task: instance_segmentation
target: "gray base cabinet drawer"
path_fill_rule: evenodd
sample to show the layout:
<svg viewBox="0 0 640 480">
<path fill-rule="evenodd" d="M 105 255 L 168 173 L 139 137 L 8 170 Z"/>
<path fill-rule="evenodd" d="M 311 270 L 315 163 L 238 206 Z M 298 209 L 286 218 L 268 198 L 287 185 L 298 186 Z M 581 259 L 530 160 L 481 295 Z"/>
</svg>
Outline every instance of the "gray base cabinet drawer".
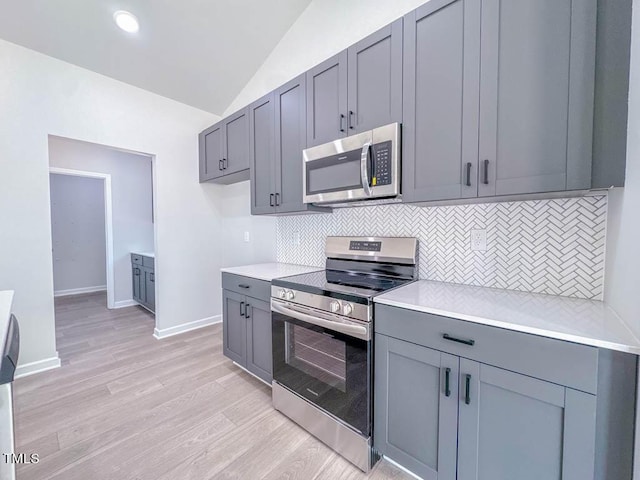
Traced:
<svg viewBox="0 0 640 480">
<path fill-rule="evenodd" d="M 383 305 L 375 305 L 376 332 L 481 362 L 528 375 L 589 393 L 595 394 L 597 390 L 598 366 L 598 352 L 597 348 L 507 330 L 400 308 Z"/>
<path fill-rule="evenodd" d="M 223 272 L 222 275 L 222 288 L 228 290 L 262 300 L 266 302 L 270 301 L 271 289 L 271 282 L 266 281 Z"/>
<path fill-rule="evenodd" d="M 223 354 L 232 360 L 266 382 L 270 384 L 272 380 L 272 348 L 271 315 L 270 304 L 265 301 L 225 289 L 223 289 Z M 236 276 L 231 277 L 246 278 Z"/>
<path fill-rule="evenodd" d="M 132 263 L 138 265 L 142 265 L 143 263 L 143 257 L 140 255 L 135 254 L 131 254 L 131 259 Z"/>
</svg>

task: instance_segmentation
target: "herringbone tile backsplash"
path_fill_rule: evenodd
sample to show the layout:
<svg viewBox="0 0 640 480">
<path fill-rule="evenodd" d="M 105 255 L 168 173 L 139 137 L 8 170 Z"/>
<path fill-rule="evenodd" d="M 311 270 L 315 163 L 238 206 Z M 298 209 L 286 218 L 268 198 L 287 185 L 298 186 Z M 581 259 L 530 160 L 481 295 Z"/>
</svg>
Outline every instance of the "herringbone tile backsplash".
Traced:
<svg viewBox="0 0 640 480">
<path fill-rule="evenodd" d="M 399 204 L 337 209 L 331 214 L 286 216 L 277 218 L 277 261 L 320 266 L 324 265 L 324 240 L 329 235 L 364 236 L 414 236 L 419 238 L 419 277 L 423 279 L 601 300 L 603 292 L 607 196 L 589 196 L 579 198 L 453 206 L 423 207 Z M 487 229 L 487 248 L 486 252 L 470 251 L 470 233 L 471 229 Z M 296 244 L 297 235 L 301 243 Z"/>
</svg>

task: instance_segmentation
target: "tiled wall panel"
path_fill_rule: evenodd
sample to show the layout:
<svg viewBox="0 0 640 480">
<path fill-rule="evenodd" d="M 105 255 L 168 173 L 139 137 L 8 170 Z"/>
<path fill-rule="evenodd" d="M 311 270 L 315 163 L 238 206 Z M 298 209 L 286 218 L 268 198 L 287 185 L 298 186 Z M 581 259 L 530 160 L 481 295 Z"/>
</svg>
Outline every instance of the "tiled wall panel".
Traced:
<svg viewBox="0 0 640 480">
<path fill-rule="evenodd" d="M 594 299 L 603 299 L 604 258 L 607 196 L 588 196 L 580 198 L 451 206 L 425 207 L 397 204 L 335 209 L 333 214 L 304 215 L 279 217 L 277 221 L 277 261 L 322 266 L 324 262 L 324 239 L 329 235 L 415 236 L 419 238 L 420 278 L 440 281 Z M 471 229 L 487 229 L 487 251 L 470 251 L 470 233 Z"/>
</svg>

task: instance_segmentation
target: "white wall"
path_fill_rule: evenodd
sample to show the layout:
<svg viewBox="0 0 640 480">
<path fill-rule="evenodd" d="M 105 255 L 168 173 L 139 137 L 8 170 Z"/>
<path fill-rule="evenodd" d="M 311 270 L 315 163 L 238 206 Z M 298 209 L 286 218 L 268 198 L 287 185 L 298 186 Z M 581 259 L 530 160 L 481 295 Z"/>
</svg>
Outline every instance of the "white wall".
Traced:
<svg viewBox="0 0 640 480">
<path fill-rule="evenodd" d="M 151 157 L 118 150 L 85 142 L 81 142 L 54 136 L 49 136 L 49 159 L 51 167 L 111 174 L 113 242 L 114 296 L 116 306 L 128 303 L 132 300 L 132 288 L 130 252 L 154 252 L 154 225 L 152 219 L 152 176 Z M 55 272 L 54 267 L 54 286 L 57 291 Z"/>
<path fill-rule="evenodd" d="M 99 179 L 64 175 L 50 174 L 51 215 L 54 289 L 55 294 L 86 289 L 106 288 L 106 252 L 105 229 L 104 181 Z"/>
<path fill-rule="evenodd" d="M 4 41 L 0 41 L 0 193 L 0 289 L 16 290 L 14 311 L 21 323 L 21 345 L 20 366 L 56 357 L 54 321 L 49 188 L 48 135 L 56 135 L 155 155 L 154 180 L 155 184 L 157 276 L 157 327 L 165 328 L 218 314 L 221 310 L 219 268 L 222 264 L 220 238 L 221 221 L 218 209 L 220 188 L 212 185 L 198 185 L 198 156 L 197 133 L 219 118 L 215 116 Z"/>
<path fill-rule="evenodd" d="M 349 46 L 423 4 L 427 0 L 351 0 L 347 2 L 343 0 L 313 0 L 284 36 L 260 68 L 227 109 L 224 115 L 229 114 L 246 105 L 331 56 L 338 53 Z"/>
</svg>

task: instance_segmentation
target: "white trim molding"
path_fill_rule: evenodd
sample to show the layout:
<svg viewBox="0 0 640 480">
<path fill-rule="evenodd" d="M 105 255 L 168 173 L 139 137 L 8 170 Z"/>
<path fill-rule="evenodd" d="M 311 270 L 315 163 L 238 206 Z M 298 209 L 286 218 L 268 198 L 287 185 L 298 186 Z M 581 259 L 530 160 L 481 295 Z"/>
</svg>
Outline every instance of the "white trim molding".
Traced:
<svg viewBox="0 0 640 480">
<path fill-rule="evenodd" d="M 115 302 L 115 285 L 114 262 L 113 227 L 112 199 L 111 176 L 110 174 L 99 173 L 90 171 L 84 171 L 54 167 L 49 167 L 49 173 L 54 174 L 76 176 L 91 178 L 102 179 L 104 183 L 105 232 L 106 250 L 107 296 L 107 307 L 110 309 L 114 308 Z"/>
<path fill-rule="evenodd" d="M 132 299 L 128 299 L 130 300 L 124 300 L 115 302 L 113 306 L 109 308 L 115 309 L 124 308 L 138 305 L 138 303 Z"/>
<path fill-rule="evenodd" d="M 37 361 L 24 364 L 20 365 L 16 368 L 15 374 L 15 378 L 20 378 L 32 375 L 50 370 L 61 367 L 61 362 L 57 352 L 56 351 L 56 356 Z"/>
<path fill-rule="evenodd" d="M 153 336 L 159 340 L 176 335 L 222 322 L 222 315 L 214 315 L 216 316 L 209 317 L 191 322 L 186 323 L 164 329 L 155 328 Z"/>
<path fill-rule="evenodd" d="M 84 287 L 73 289 L 54 291 L 54 297 L 59 297 L 75 295 L 105 291 L 108 289 L 106 285 L 101 286 Z"/>
</svg>

